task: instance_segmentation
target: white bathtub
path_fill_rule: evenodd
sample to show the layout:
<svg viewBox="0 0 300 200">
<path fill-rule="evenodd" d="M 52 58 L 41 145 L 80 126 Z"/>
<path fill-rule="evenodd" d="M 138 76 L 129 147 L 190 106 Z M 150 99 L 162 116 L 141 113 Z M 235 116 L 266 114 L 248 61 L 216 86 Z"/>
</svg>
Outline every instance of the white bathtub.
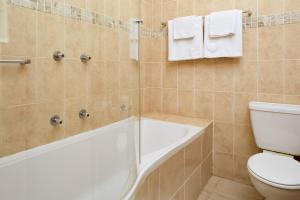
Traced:
<svg viewBox="0 0 300 200">
<path fill-rule="evenodd" d="M 191 142 L 203 132 L 204 128 L 159 121 L 145 118 L 141 120 L 141 163 L 137 163 L 137 153 L 138 139 L 137 134 L 132 134 L 138 132 L 138 123 L 136 119 L 130 118 L 101 128 L 23 152 L 11 156 L 0 158 L 0 199 L 7 200 L 107 200 L 132 199 L 140 184 L 148 174 L 163 162 L 173 155 L 184 146 Z"/>
</svg>

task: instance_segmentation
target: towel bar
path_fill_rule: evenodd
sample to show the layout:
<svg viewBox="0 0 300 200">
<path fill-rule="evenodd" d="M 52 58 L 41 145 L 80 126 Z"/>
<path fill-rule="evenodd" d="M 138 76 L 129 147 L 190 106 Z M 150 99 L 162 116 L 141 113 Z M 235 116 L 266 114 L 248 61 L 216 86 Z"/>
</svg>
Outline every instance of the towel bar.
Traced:
<svg viewBox="0 0 300 200">
<path fill-rule="evenodd" d="M 247 10 L 242 12 L 243 14 L 247 14 L 248 17 L 252 16 L 252 11 L 251 10 Z M 167 25 L 167 23 L 166 22 L 162 22 L 161 24 L 162 28 L 166 27 Z"/>
<path fill-rule="evenodd" d="M 19 64 L 24 65 L 32 63 L 31 62 L 31 60 L 29 59 L 25 59 L 23 60 L 0 60 L 0 64 Z"/>
</svg>

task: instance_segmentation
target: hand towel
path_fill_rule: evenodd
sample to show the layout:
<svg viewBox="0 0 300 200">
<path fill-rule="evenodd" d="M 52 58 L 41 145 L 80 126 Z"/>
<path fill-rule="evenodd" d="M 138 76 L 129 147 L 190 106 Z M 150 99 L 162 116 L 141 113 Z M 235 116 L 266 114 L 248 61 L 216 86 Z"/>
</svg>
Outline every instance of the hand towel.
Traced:
<svg viewBox="0 0 300 200">
<path fill-rule="evenodd" d="M 195 16 L 185 16 L 187 17 L 183 17 L 175 18 L 173 21 L 173 26 L 174 38 L 172 39 L 182 39 L 193 38 L 195 35 L 194 25 L 195 23 Z"/>
<path fill-rule="evenodd" d="M 173 29 L 173 20 L 168 21 L 168 60 L 170 61 L 191 60 L 202 58 L 203 58 L 203 17 L 199 16 L 195 16 L 194 19 L 194 24 L 195 36 L 192 38 L 185 39 L 179 40 L 174 40 Z"/>
<path fill-rule="evenodd" d="M 234 35 L 226 37 L 212 38 L 209 37 L 209 32 L 207 28 L 205 29 L 204 34 L 204 57 L 207 58 L 229 57 L 242 57 L 243 53 L 243 36 L 242 15 L 242 11 L 240 11 L 239 14 L 236 19 L 237 20 L 234 32 Z M 205 19 L 205 27 L 209 27 L 210 19 L 209 21 L 210 16 L 206 16 Z"/>
<path fill-rule="evenodd" d="M 8 41 L 8 31 L 7 14 L 6 1 L 4 0 L 0 0 L 0 43 L 7 43 Z"/>
<path fill-rule="evenodd" d="M 130 19 L 130 51 L 130 59 L 132 59 L 138 61 L 139 57 L 139 25 L 136 21 L 138 20 L 134 19 Z"/>
<path fill-rule="evenodd" d="M 235 29 L 237 21 L 236 19 L 240 12 L 239 10 L 227 10 L 229 11 L 214 12 L 209 15 L 209 28 L 208 26 L 209 32 L 209 37 L 223 37 L 230 36 L 235 34 Z"/>
</svg>

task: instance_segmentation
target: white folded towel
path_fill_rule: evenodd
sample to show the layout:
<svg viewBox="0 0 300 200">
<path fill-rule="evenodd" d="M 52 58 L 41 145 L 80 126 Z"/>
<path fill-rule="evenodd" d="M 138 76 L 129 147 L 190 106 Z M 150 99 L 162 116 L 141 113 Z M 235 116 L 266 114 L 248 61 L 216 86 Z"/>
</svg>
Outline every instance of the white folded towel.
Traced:
<svg viewBox="0 0 300 200">
<path fill-rule="evenodd" d="M 203 58 L 203 17 L 199 16 L 194 16 L 194 24 L 195 36 L 192 38 L 178 40 L 174 40 L 173 29 L 173 24 L 174 26 L 173 20 L 168 21 L 168 60 L 170 61 L 191 60 L 196 59 Z"/>
<path fill-rule="evenodd" d="M 204 36 L 204 57 L 207 58 L 229 57 L 241 57 L 243 54 L 243 36 L 242 15 L 242 11 L 239 11 L 239 15 L 236 18 L 236 24 L 234 32 L 234 35 L 223 37 L 213 38 L 209 37 L 209 32 L 207 28 L 205 29 Z M 209 27 L 210 25 L 210 16 L 206 16 L 205 19 L 205 27 Z"/>
<path fill-rule="evenodd" d="M 139 57 L 139 25 L 136 21 L 138 20 L 136 19 L 130 19 L 130 37 L 129 35 L 130 41 L 130 59 L 132 59 L 138 61 Z"/>
<path fill-rule="evenodd" d="M 8 41 L 8 31 L 7 14 L 6 1 L 4 0 L 0 0 L 0 43 L 7 43 Z"/>
<path fill-rule="evenodd" d="M 173 21 L 173 31 L 174 33 L 173 38 L 176 39 L 182 39 L 193 38 L 195 35 L 194 25 L 195 23 L 195 16 L 185 16 L 187 17 L 183 17 L 175 18 Z"/>
<path fill-rule="evenodd" d="M 237 21 L 237 16 L 239 16 L 240 11 L 238 10 L 226 10 L 228 11 L 214 12 L 209 15 L 209 28 L 208 26 L 209 32 L 209 37 L 223 37 L 230 36 L 235 34 L 235 29 Z"/>
</svg>

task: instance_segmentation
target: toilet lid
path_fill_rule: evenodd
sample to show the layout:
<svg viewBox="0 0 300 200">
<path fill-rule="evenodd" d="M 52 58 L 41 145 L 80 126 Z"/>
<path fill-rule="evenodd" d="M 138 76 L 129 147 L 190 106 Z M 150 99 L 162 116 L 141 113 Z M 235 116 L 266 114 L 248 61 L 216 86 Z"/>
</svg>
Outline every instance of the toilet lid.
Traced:
<svg viewBox="0 0 300 200">
<path fill-rule="evenodd" d="M 248 163 L 248 168 L 254 173 L 258 176 L 270 182 L 281 185 L 290 186 L 300 186 L 300 163 L 292 158 L 287 156 L 270 153 L 259 153 L 249 158 Z"/>
</svg>

